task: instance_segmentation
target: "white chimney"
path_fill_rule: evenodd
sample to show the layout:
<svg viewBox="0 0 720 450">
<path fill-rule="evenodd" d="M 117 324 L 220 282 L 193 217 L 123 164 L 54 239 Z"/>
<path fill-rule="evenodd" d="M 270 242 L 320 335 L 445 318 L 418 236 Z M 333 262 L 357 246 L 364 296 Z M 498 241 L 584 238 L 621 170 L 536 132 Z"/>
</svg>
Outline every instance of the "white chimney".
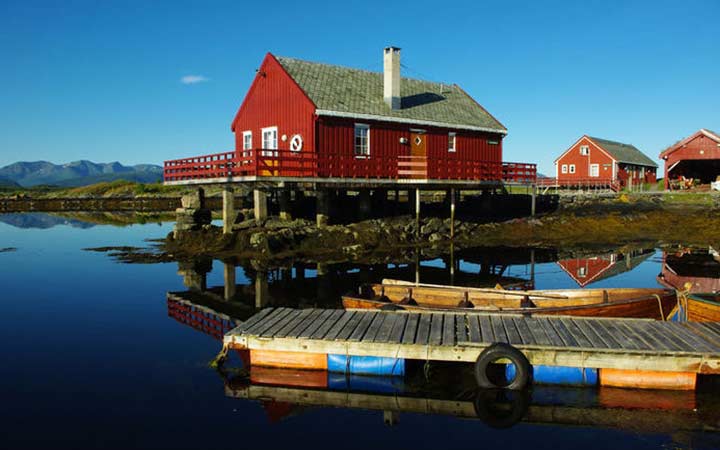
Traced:
<svg viewBox="0 0 720 450">
<path fill-rule="evenodd" d="M 400 82 L 400 48 L 394 47 L 386 47 L 384 50 L 384 99 L 386 103 L 391 109 L 396 110 L 401 109 Z"/>
</svg>

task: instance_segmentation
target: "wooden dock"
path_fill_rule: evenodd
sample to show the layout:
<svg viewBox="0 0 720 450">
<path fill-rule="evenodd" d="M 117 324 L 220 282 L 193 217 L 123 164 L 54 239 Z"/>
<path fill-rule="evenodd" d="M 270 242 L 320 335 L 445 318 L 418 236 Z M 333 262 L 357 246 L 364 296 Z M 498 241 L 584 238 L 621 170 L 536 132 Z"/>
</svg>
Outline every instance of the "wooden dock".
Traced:
<svg viewBox="0 0 720 450">
<path fill-rule="evenodd" d="M 228 348 L 273 351 L 384 357 L 436 361 L 475 362 L 482 350 L 491 344 L 501 342 L 511 344 L 523 352 L 531 364 L 537 365 L 653 371 L 686 372 L 701 374 L 720 374 L 720 323 L 683 323 L 636 319 L 562 317 L 530 317 L 519 315 L 485 315 L 473 313 L 418 313 L 357 310 L 266 308 L 225 335 L 224 343 Z"/>
</svg>

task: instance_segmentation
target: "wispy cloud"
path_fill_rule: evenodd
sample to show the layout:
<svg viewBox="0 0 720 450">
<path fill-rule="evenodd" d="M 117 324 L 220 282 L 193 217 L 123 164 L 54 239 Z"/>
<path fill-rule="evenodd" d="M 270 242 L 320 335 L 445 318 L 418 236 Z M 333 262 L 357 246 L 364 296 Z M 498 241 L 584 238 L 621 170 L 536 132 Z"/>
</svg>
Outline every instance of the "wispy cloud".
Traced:
<svg viewBox="0 0 720 450">
<path fill-rule="evenodd" d="M 209 78 L 206 77 L 202 75 L 186 75 L 182 77 L 181 77 L 180 81 L 182 84 L 189 85 L 201 83 L 209 81 Z"/>
</svg>

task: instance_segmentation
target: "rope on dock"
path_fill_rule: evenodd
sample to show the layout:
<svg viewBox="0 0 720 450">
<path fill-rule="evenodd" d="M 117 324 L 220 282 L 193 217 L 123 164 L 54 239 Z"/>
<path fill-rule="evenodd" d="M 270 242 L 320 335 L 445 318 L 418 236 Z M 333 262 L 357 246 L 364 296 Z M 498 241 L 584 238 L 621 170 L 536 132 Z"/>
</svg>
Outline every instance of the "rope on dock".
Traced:
<svg viewBox="0 0 720 450">
<path fill-rule="evenodd" d="M 216 369 L 221 368 L 224 364 L 227 359 L 229 349 L 229 345 L 226 343 L 224 343 L 222 348 L 213 360 L 210 361 L 209 366 Z"/>
</svg>

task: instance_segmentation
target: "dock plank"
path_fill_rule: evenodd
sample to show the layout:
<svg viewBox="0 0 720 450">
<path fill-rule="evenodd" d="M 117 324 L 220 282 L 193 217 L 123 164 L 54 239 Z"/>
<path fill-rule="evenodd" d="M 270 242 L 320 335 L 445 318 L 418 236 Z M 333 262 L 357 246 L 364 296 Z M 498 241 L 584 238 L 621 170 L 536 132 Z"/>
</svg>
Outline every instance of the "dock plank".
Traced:
<svg viewBox="0 0 720 450">
<path fill-rule="evenodd" d="M 503 317 L 501 318 L 508 340 L 511 345 L 521 345 L 523 342 L 519 332 L 512 318 L 513 317 Z"/>
<path fill-rule="evenodd" d="M 243 322 L 237 327 L 234 330 L 236 333 L 241 332 L 247 329 L 251 326 L 257 323 L 266 317 L 276 309 L 271 307 L 269 308 L 265 308 Z"/>
<path fill-rule="evenodd" d="M 682 347 L 676 344 L 671 340 L 658 339 L 653 333 L 654 327 L 647 327 L 646 324 L 640 323 L 631 328 L 639 337 L 645 341 L 650 348 L 666 351 L 681 351 Z M 622 324 L 627 328 L 629 328 L 629 326 Z"/>
<path fill-rule="evenodd" d="M 720 344 L 720 338 L 710 329 L 704 326 L 698 322 L 687 322 L 682 324 L 684 327 L 689 328 L 700 338 L 707 342 L 714 347 L 718 347 Z"/>
<path fill-rule="evenodd" d="M 580 347 L 579 343 L 570 332 L 562 321 L 562 318 L 553 318 L 549 320 L 549 321 L 562 340 L 566 346 L 571 347 Z"/>
<path fill-rule="evenodd" d="M 526 318 L 525 321 L 530 331 L 534 341 L 539 345 L 544 346 L 548 346 L 552 344 L 552 343 L 544 329 L 538 319 L 534 317 Z"/>
<path fill-rule="evenodd" d="M 593 348 L 604 348 L 606 349 L 610 347 L 594 329 L 589 324 L 589 320 L 580 320 L 572 319 L 568 318 L 567 320 L 575 326 L 588 340 Z"/>
<path fill-rule="evenodd" d="M 263 336 L 284 338 L 282 337 L 294 337 L 293 332 L 296 328 L 305 322 L 306 318 L 314 313 L 315 309 L 303 309 L 276 333 L 273 336 L 268 333 L 263 334 Z"/>
<path fill-rule="evenodd" d="M 430 330 L 430 334 L 428 342 L 431 345 L 440 345 L 442 342 L 443 331 L 443 327 L 444 319 L 445 315 L 441 313 L 433 313 L 431 323 Z"/>
<path fill-rule="evenodd" d="M 475 315 L 467 315 L 466 317 L 469 337 L 469 341 L 473 343 L 479 343 L 483 342 L 483 340 L 480 328 L 479 316 Z"/>
<path fill-rule="evenodd" d="M 538 322 L 539 322 L 549 339 L 551 343 L 554 347 L 564 347 L 565 345 L 561 337 L 553 327 L 550 321 L 547 317 L 537 317 Z"/>
<path fill-rule="evenodd" d="M 415 344 L 422 345 L 426 345 L 428 342 L 432 317 L 432 315 L 427 313 L 421 313 L 420 318 L 417 329 Z"/>
<path fill-rule="evenodd" d="M 687 329 L 683 327 L 681 323 L 663 322 L 659 322 L 659 325 L 676 338 L 678 343 L 684 343 L 688 349 L 699 350 L 705 352 L 711 352 L 715 351 L 715 347 L 700 339 Z"/>
<path fill-rule="evenodd" d="M 331 329 L 341 318 L 346 312 L 340 309 L 332 310 L 331 316 L 311 335 L 311 339 L 322 339 L 326 337 Z"/>
<path fill-rule="evenodd" d="M 480 328 L 481 338 L 481 342 L 490 343 L 495 342 L 495 337 L 489 315 L 482 315 L 478 317 Z"/>
<path fill-rule="evenodd" d="M 416 337 L 420 319 L 420 314 L 412 313 L 407 315 L 408 316 L 403 334 L 401 344 L 414 344 L 416 341 Z"/>
<path fill-rule="evenodd" d="M 643 349 L 644 345 L 631 333 L 626 332 L 618 326 L 612 321 L 599 321 L 600 325 L 605 327 L 615 340 L 622 345 L 624 349 L 636 350 Z"/>
<path fill-rule="evenodd" d="M 445 314 L 443 320 L 443 324 L 442 345 L 447 345 L 451 346 L 455 345 L 456 333 L 456 318 L 461 316 L 454 314 Z"/>
<path fill-rule="evenodd" d="M 519 317 L 514 317 L 513 320 L 517 329 L 523 344 L 528 345 L 535 345 L 536 342 L 527 324 L 523 318 Z"/>
<path fill-rule="evenodd" d="M 593 330 L 600 339 L 605 343 L 607 348 L 615 348 L 622 349 L 623 347 L 617 342 L 606 328 L 599 325 L 598 321 L 593 319 L 587 319 L 583 321 L 589 328 Z"/>
<path fill-rule="evenodd" d="M 333 310 L 328 309 L 319 310 L 320 312 L 317 316 L 317 320 L 312 321 L 303 331 L 298 334 L 298 338 L 310 338 L 315 331 L 319 328 L 331 317 Z"/>
<path fill-rule="evenodd" d="M 327 332 L 323 338 L 323 339 L 328 340 L 335 340 L 341 332 L 349 322 L 357 313 L 354 311 L 344 311 L 344 314 L 340 316 Z"/>
<path fill-rule="evenodd" d="M 294 327 L 286 337 L 299 338 L 304 337 L 303 335 L 307 329 L 313 326 L 315 322 L 319 321 L 321 315 L 324 310 L 322 309 L 312 309 L 310 313 L 295 327 Z"/>
<path fill-rule="evenodd" d="M 347 341 L 353 342 L 360 341 L 367 332 L 370 326 L 376 315 L 381 313 L 374 311 L 370 312 L 362 312 L 360 321 L 355 329 L 349 337 Z"/>
<path fill-rule="evenodd" d="M 390 315 L 381 313 L 377 313 L 370 324 L 367 331 L 361 340 L 364 342 L 374 342 L 375 338 L 380 330 L 384 321 Z"/>
<path fill-rule="evenodd" d="M 391 314 L 383 314 L 385 319 L 382 324 L 380 328 L 373 339 L 373 342 L 388 342 L 390 335 L 395 324 L 400 317 L 399 315 Z"/>
<path fill-rule="evenodd" d="M 347 340 L 354 331 L 359 324 L 365 313 L 358 311 L 357 310 L 350 319 L 338 333 L 335 339 L 337 341 Z"/>
<path fill-rule="evenodd" d="M 288 308 L 279 308 L 264 319 L 259 321 L 244 331 L 244 334 L 251 335 L 259 335 L 272 326 L 278 321 L 283 319 L 287 316 L 296 314 L 295 310 Z"/>
<path fill-rule="evenodd" d="M 493 333 L 495 337 L 495 341 L 493 342 L 509 343 L 509 340 L 502 322 L 502 318 L 498 316 L 490 316 L 490 321 L 492 328 Z"/>
<path fill-rule="evenodd" d="M 563 317 L 558 319 L 564 324 L 566 330 L 570 333 L 581 348 L 597 348 L 590 339 L 577 324 L 570 318 Z"/>
<path fill-rule="evenodd" d="M 395 316 L 397 319 L 393 325 L 391 332 L 387 340 L 383 342 L 401 343 L 404 336 L 404 332 L 409 315 L 407 314 L 399 314 Z"/>
<path fill-rule="evenodd" d="M 468 323 L 469 325 L 469 316 L 465 314 L 463 315 L 456 315 L 456 339 L 458 344 L 464 344 L 472 341 L 469 332 Z"/>
</svg>

